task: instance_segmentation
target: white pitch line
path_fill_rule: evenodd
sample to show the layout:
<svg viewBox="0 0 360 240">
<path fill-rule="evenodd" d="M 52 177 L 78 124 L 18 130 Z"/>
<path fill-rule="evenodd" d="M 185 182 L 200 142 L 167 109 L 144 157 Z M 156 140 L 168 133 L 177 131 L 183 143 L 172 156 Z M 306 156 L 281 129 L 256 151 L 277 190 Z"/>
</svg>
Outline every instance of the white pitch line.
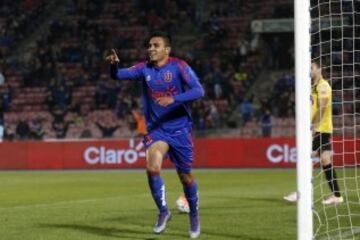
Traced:
<svg viewBox="0 0 360 240">
<path fill-rule="evenodd" d="M 146 193 L 142 194 L 130 195 L 125 195 L 114 197 L 101 198 L 87 199 L 76 200 L 66 201 L 62 201 L 51 203 L 46 203 L 27 205 L 18 206 L 6 207 L 0 207 L 0 211 L 6 211 L 22 209 L 41 208 L 53 207 L 60 206 L 64 206 L 74 204 L 87 203 L 103 201 L 108 201 L 113 200 L 130 198 L 137 197 L 145 197 L 150 196 L 150 193 Z M 239 196 L 236 194 L 234 195 L 232 191 L 225 191 L 221 193 L 227 196 Z M 203 196 L 214 197 L 218 196 L 218 195 L 211 193 L 206 193 L 204 192 L 200 194 Z M 177 193 L 168 192 L 167 195 L 170 196 L 172 195 L 177 196 Z M 250 191 L 249 193 L 245 193 L 245 195 L 251 195 Z"/>
<path fill-rule="evenodd" d="M 89 203 L 94 202 L 105 201 L 121 199 L 133 197 L 142 197 L 150 195 L 148 194 L 138 194 L 136 195 L 120 196 L 114 197 L 102 198 L 86 199 L 67 201 L 63 201 L 51 203 L 34 204 L 30 205 L 26 205 L 9 207 L 0 207 L 0 211 L 13 210 L 22 209 L 41 208 L 45 208 L 49 207 L 67 205 L 83 203 Z"/>
<path fill-rule="evenodd" d="M 353 239 L 354 234 L 360 233 L 360 229 L 359 227 L 355 227 L 351 230 L 345 231 L 346 232 L 341 232 L 341 236 L 335 236 L 323 237 L 318 240 L 353 240 L 354 238 Z M 351 237 L 352 238 L 347 238 L 347 237 Z"/>
</svg>

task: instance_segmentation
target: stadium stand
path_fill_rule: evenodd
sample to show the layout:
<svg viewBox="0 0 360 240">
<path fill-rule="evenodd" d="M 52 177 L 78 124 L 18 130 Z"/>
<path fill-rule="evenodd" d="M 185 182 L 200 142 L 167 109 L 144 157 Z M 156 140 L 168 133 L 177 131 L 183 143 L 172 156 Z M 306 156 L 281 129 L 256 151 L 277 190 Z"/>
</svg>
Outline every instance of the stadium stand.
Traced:
<svg viewBox="0 0 360 240">
<path fill-rule="evenodd" d="M 163 6 L 168 10 L 154 8 L 150 1 L 120 1 L 75 0 L 64 2 L 55 7 L 64 9 L 64 14 L 56 19 L 46 22 L 47 26 L 43 33 L 27 51 L 29 58 L 20 56 L 14 61 L 1 61 L 0 69 L 6 81 L 0 87 L 5 133 L 4 139 L 80 138 L 127 137 L 137 135 L 137 123 L 132 113 L 133 108 L 141 108 L 140 93 L 138 83 L 126 82 L 119 83 L 110 79 L 104 58 L 110 47 L 116 47 L 119 51 L 123 66 L 130 66 L 146 58 L 144 45 L 149 32 L 156 29 L 165 29 L 173 35 L 175 55 L 187 60 L 199 75 L 206 91 L 207 97 L 202 101 L 194 103 L 194 127 L 198 135 L 218 135 L 251 137 L 262 136 L 269 136 L 269 127 L 271 136 L 290 136 L 294 134 L 293 109 L 285 114 L 279 107 L 273 108 L 265 99 L 258 99 L 251 88 L 264 67 L 268 67 L 269 58 L 273 57 L 267 49 L 269 44 L 259 36 L 250 32 L 251 19 L 291 16 L 291 1 L 286 0 L 270 1 L 263 0 L 254 2 L 237 0 L 221 4 L 217 1 L 180 1 L 158 0 L 156 6 Z M 16 48 L 37 23 L 46 18 L 43 10 L 46 6 L 46 1 L 22 1 L 29 4 L 29 12 L 20 18 L 16 15 L 19 10 L 19 3 L 6 4 L 0 8 L 1 17 L 0 22 L 22 19 L 24 26 L 7 30 L 10 42 L 4 38 L 0 47 L 2 56 L 9 55 L 9 48 Z M 292 104 L 293 88 L 284 90 L 281 85 L 283 80 L 279 80 L 274 91 Z M 14 18 L 3 17 L 8 12 L 14 13 Z M 279 105 L 274 101 L 270 101 L 274 106 Z"/>
</svg>

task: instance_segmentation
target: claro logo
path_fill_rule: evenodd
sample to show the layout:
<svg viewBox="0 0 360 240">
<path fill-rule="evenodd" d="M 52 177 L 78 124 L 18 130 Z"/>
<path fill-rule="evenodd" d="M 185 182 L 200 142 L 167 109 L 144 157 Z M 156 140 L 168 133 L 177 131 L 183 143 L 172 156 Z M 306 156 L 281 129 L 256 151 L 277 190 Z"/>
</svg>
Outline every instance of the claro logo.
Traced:
<svg viewBox="0 0 360 240">
<path fill-rule="evenodd" d="M 291 147 L 287 144 L 280 145 L 278 144 L 273 144 L 268 147 L 266 152 L 266 156 L 269 161 L 273 163 L 278 163 L 282 162 L 289 163 L 295 163 L 297 158 L 297 151 L 296 147 Z M 312 159 L 313 163 L 317 163 L 320 161 L 319 157 L 312 157 Z"/>
<path fill-rule="evenodd" d="M 266 152 L 267 159 L 271 162 L 275 163 L 284 162 L 296 162 L 297 153 L 295 147 L 289 147 L 289 145 L 285 144 L 283 145 L 273 144 L 269 146 Z"/>
<path fill-rule="evenodd" d="M 135 140 L 130 138 L 129 143 L 129 149 L 117 149 L 107 148 L 103 146 L 98 147 L 92 146 L 87 147 L 84 152 L 83 156 L 85 161 L 90 165 L 99 164 L 120 164 L 124 162 L 128 164 L 134 164 L 140 158 L 144 158 L 146 153 L 142 150 L 144 146 L 142 142 L 138 143 L 135 147 Z"/>
</svg>

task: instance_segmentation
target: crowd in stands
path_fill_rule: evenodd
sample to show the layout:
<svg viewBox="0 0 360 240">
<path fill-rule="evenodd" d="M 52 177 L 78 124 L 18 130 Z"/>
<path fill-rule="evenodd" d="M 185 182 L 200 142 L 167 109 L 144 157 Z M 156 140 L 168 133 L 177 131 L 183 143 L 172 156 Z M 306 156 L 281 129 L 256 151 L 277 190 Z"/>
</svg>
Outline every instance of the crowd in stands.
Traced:
<svg viewBox="0 0 360 240">
<path fill-rule="evenodd" d="M 292 17 L 284 14 L 286 6 L 291 9 L 290 1 L 261 1 L 254 3 L 249 1 L 233 0 L 221 4 L 217 1 L 165 0 L 130 1 L 73 0 L 65 6 L 65 14 L 58 19 L 48 22 L 47 30 L 38 37 L 35 48 L 29 49 L 30 57 L 10 62 L 5 61 L 3 56 L 10 54 L 8 50 L 26 36 L 24 29 L 41 18 L 44 1 L 28 1 L 7 1 L 6 7 L 0 7 L 0 23 L 16 20 L 19 26 L 5 24 L 9 29 L 0 28 L 7 33 L 0 40 L 1 57 L 0 68 L 1 118 L 0 125 L 4 126 L 3 137 L 9 140 L 25 139 L 72 138 L 95 138 L 140 136 L 146 132 L 144 118 L 141 113 L 142 106 L 139 83 L 127 81 L 122 82 L 114 81 L 109 77 L 108 66 L 104 59 L 110 48 L 117 47 L 124 68 L 146 59 L 145 42 L 150 31 L 158 29 L 169 31 L 174 37 L 174 55 L 186 60 L 199 76 L 206 92 L 206 98 L 193 104 L 194 129 L 202 135 L 210 130 L 223 129 L 237 129 L 251 122 L 258 127 L 249 136 L 272 136 L 271 129 L 274 124 L 274 118 L 293 119 L 294 111 L 294 77 L 287 76 L 279 80 L 274 89 L 274 98 L 269 102 L 248 93 L 261 70 L 275 56 L 262 51 L 261 37 L 250 32 L 250 21 L 256 17 L 266 18 L 275 16 Z M 182 39 L 188 33 L 194 42 L 190 45 L 182 45 Z M 257 5 L 263 3 L 268 7 L 258 8 Z M 27 6 L 31 11 L 20 11 Z M 10 17 L 4 15 L 9 12 L 14 13 Z M 18 17 L 22 12 L 26 12 L 24 16 Z"/>
<path fill-rule="evenodd" d="M 13 1 L 9 0 L 2 0 L 0 8 L 0 59 L 7 57 L 12 53 L 11 51 L 15 45 L 26 38 L 30 33 L 36 29 L 37 25 L 43 18 L 42 18 L 45 14 L 45 10 L 48 4 L 48 1 L 40 0 Z"/>
</svg>

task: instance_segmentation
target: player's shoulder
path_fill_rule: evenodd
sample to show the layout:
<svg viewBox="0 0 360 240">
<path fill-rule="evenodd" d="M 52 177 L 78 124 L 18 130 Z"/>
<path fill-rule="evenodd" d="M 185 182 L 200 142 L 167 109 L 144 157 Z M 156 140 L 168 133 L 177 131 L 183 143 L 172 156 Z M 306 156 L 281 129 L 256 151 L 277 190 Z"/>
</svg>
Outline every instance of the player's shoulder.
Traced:
<svg viewBox="0 0 360 240">
<path fill-rule="evenodd" d="M 169 63 L 171 63 L 171 64 L 181 68 L 185 68 L 189 66 L 187 62 L 182 59 L 174 57 L 170 57 L 169 59 Z"/>
<path fill-rule="evenodd" d="M 317 92 L 322 96 L 326 96 L 324 95 L 329 96 L 327 95 L 331 94 L 331 87 L 329 83 L 324 79 L 321 79 L 317 85 Z"/>
<path fill-rule="evenodd" d="M 323 88 L 331 89 L 331 87 L 328 81 L 322 78 L 322 80 L 321 78 L 317 86 L 317 89 L 325 89 Z"/>
<path fill-rule="evenodd" d="M 143 62 L 139 62 L 129 68 L 132 70 L 141 70 L 145 68 L 149 67 L 149 62 L 147 61 L 141 61 Z"/>
</svg>

